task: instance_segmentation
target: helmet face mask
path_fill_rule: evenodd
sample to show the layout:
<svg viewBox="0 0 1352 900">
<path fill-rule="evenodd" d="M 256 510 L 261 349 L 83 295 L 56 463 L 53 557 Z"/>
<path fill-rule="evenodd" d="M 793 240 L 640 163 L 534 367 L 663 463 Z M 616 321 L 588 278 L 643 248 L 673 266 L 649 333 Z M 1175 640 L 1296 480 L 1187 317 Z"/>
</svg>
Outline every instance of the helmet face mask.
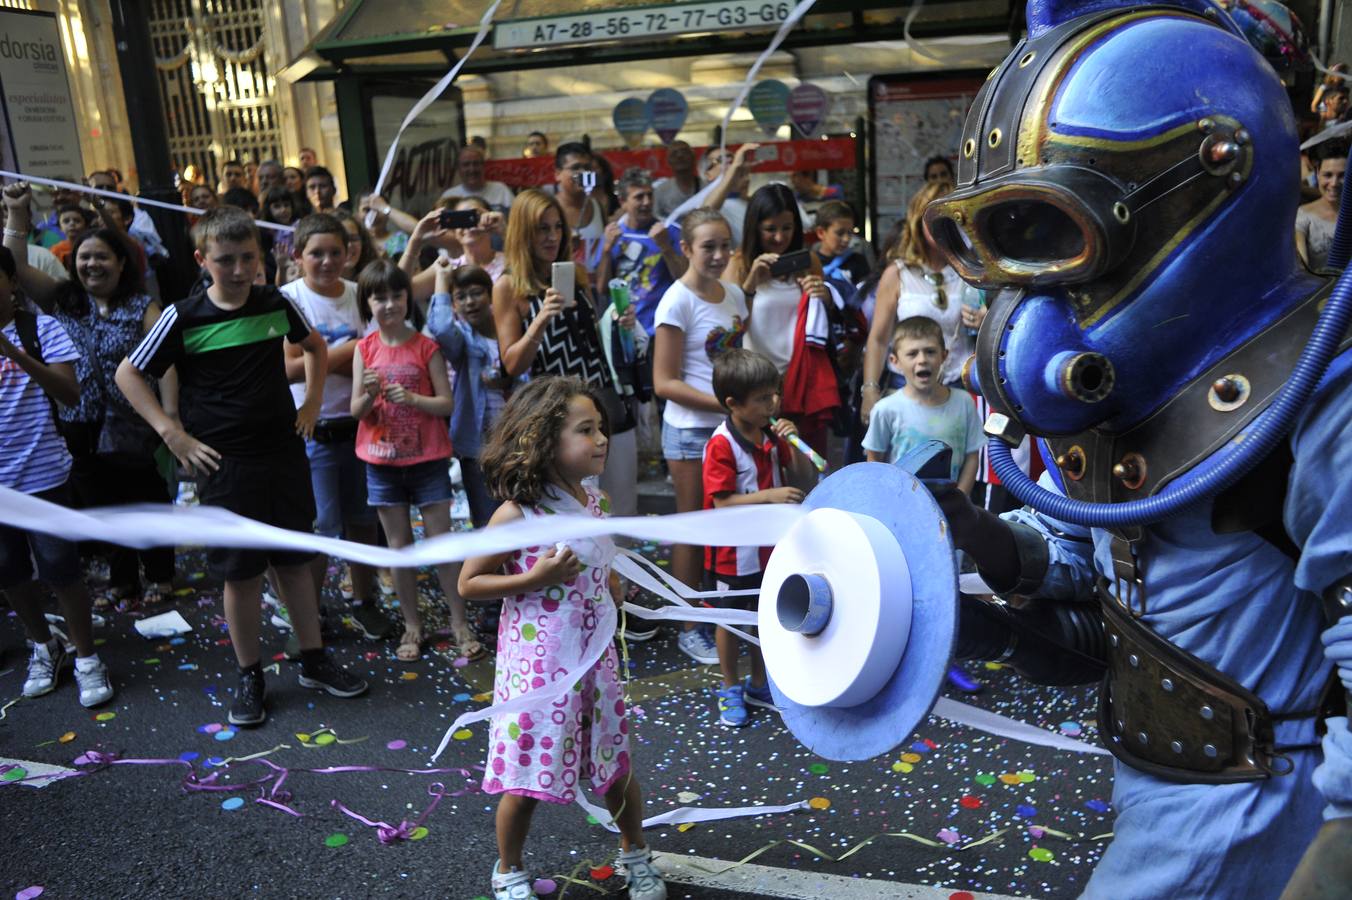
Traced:
<svg viewBox="0 0 1352 900">
<path fill-rule="evenodd" d="M 965 123 L 956 190 L 926 207 L 925 226 L 959 275 L 976 286 L 999 293 L 978 343 L 974 379 L 995 410 L 1035 435 L 1071 435 L 1094 427 L 1115 431 L 1144 420 L 1196 372 L 1281 312 L 1264 306 L 1265 297 L 1296 275 L 1290 236 L 1297 201 L 1286 172 L 1298 164 L 1293 114 L 1278 77 L 1220 14 L 1160 6 L 1095 9 L 1035 31 L 986 80 Z M 1093 389 L 1076 381 L 1086 370 L 1102 379 Z"/>
<path fill-rule="evenodd" d="M 1125 208 L 1117 198 L 1124 193 L 1115 183 L 1094 170 L 1065 166 L 1058 171 L 1040 170 L 1032 174 L 1016 173 L 986 185 L 949 194 L 926 207 L 925 222 L 937 245 L 948 255 L 953 266 L 964 279 L 982 288 L 1084 282 L 1099 276 L 1129 249 L 1135 235 Z"/>
</svg>

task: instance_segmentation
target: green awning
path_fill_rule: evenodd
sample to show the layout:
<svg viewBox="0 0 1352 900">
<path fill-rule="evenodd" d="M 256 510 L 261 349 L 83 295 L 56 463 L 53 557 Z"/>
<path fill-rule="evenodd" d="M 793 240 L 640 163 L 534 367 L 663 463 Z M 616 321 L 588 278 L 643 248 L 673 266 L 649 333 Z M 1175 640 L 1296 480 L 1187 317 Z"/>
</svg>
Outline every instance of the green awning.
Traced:
<svg viewBox="0 0 1352 900">
<path fill-rule="evenodd" d="M 684 0 L 659 4 L 648 0 L 504 0 L 498 12 L 498 23 L 538 20 L 542 30 L 530 32 L 540 38 L 524 46 L 518 29 L 515 45 L 498 26 L 462 70 L 467 74 L 762 50 L 781 19 L 774 20 L 775 9 L 791 8 L 794 0 Z M 279 75 L 288 81 L 327 80 L 342 74 L 437 75 L 471 43 L 488 0 L 350 0 L 344 8 Z M 911 5 L 867 0 L 821 0 L 785 40 L 783 48 L 900 39 Z M 1016 0 L 928 0 L 912 27 L 913 37 L 930 38 L 1006 31 Z M 587 34 L 579 43 L 569 43 L 569 26 L 575 35 Z M 765 12 L 766 25 L 756 21 Z"/>
</svg>

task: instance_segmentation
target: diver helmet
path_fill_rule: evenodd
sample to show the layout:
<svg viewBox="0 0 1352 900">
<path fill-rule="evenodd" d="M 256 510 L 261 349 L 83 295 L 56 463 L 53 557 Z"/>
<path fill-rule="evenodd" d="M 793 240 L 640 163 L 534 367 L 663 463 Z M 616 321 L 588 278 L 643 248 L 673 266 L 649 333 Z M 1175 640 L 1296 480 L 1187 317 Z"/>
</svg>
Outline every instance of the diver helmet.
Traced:
<svg viewBox="0 0 1352 900">
<path fill-rule="evenodd" d="M 1140 424 L 1208 368 L 1289 310 L 1318 286 L 1298 268 L 1291 235 L 1298 199 L 1299 158 L 1295 118 L 1281 80 L 1222 8 L 1202 0 L 1143 5 L 1103 2 L 1034 2 L 1029 5 L 1029 35 L 989 77 L 976 98 L 962 133 L 956 190 L 927 207 L 924 223 L 961 277 L 998 294 L 978 338 L 977 356 L 967 366 L 968 385 L 984 394 L 1015 441 L 1026 431 L 1041 436 L 1075 435 L 1090 429 L 1118 432 Z"/>
</svg>

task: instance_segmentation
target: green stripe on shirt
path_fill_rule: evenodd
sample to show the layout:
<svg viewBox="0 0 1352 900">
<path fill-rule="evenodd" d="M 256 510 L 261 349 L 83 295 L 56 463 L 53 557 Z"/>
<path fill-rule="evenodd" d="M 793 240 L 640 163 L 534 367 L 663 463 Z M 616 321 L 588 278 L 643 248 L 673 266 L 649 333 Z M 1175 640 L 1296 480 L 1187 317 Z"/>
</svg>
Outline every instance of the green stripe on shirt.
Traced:
<svg viewBox="0 0 1352 900">
<path fill-rule="evenodd" d="M 288 334 L 290 326 L 285 310 L 276 310 L 269 313 L 244 317 L 223 322 L 184 329 L 183 338 L 185 353 L 202 353 L 271 340 Z"/>
</svg>

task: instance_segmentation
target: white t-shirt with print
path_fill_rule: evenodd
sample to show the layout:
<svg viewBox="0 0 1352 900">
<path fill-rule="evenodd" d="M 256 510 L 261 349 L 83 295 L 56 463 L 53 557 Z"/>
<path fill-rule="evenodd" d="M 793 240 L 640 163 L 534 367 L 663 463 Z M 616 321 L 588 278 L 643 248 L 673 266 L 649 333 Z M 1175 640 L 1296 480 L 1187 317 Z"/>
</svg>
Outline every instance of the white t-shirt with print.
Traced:
<svg viewBox="0 0 1352 900">
<path fill-rule="evenodd" d="M 726 282 L 720 282 L 724 290 L 723 300 L 717 304 L 703 300 L 678 280 L 669 287 L 658 304 L 654 319 L 655 328 L 667 325 L 680 329 L 684 334 L 680 378 L 694 389 L 713 394 L 712 377 L 714 359 L 727 349 L 740 346 L 748 318 L 745 297 L 740 287 Z M 662 418 L 673 427 L 684 428 L 716 427 L 724 418 L 724 414 L 691 409 L 673 401 L 667 401 Z"/>
<path fill-rule="evenodd" d="M 337 298 L 326 297 L 308 288 L 303 278 L 291 282 L 282 287 L 281 292 L 295 303 L 305 316 L 312 328 L 323 336 L 330 349 L 351 340 L 358 340 L 372 329 L 363 323 L 357 306 L 357 287 L 354 281 L 342 280 L 343 294 Z M 329 373 L 325 379 L 320 415 L 320 419 L 351 418 L 352 379 L 350 374 Z M 290 385 L 294 402 L 299 410 L 305 399 L 305 385 L 303 381 Z"/>
</svg>

